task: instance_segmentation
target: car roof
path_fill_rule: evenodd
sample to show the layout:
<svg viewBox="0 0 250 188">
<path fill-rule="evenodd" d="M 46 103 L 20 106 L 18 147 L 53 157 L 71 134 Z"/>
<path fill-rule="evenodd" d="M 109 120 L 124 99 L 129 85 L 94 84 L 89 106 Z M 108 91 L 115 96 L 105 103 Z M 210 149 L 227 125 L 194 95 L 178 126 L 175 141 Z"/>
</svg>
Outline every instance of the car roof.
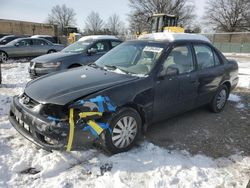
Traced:
<svg viewBox="0 0 250 188">
<path fill-rule="evenodd" d="M 49 35 L 34 35 L 29 38 L 33 38 L 46 37 L 53 37 Z"/>
<path fill-rule="evenodd" d="M 138 39 L 139 40 L 145 40 L 160 41 L 164 41 L 170 42 L 187 40 L 190 41 L 202 41 L 211 43 L 208 38 L 204 36 L 199 34 L 181 33 L 174 33 L 163 32 L 159 33 L 154 33 L 141 35 Z"/>
<path fill-rule="evenodd" d="M 19 41 L 24 39 L 33 40 L 31 39 L 35 40 L 33 39 L 37 40 L 40 40 L 45 41 L 49 43 L 52 43 L 46 39 L 42 38 L 34 38 L 28 37 L 24 37 L 22 38 L 18 38 L 14 40 Z"/>
<path fill-rule="evenodd" d="M 15 37 L 15 35 L 5 35 L 7 36 L 3 36 L 2 38 L 7 37 Z"/>
<path fill-rule="evenodd" d="M 18 38 L 18 36 L 12 35 L 6 35 L 8 36 L 3 36 L 1 39 L 13 38 L 14 37 Z"/>
<path fill-rule="evenodd" d="M 92 40 L 107 39 L 113 39 L 117 40 L 119 39 L 115 36 L 109 35 L 88 35 L 90 36 L 85 36 L 80 38 L 78 41 Z"/>
</svg>

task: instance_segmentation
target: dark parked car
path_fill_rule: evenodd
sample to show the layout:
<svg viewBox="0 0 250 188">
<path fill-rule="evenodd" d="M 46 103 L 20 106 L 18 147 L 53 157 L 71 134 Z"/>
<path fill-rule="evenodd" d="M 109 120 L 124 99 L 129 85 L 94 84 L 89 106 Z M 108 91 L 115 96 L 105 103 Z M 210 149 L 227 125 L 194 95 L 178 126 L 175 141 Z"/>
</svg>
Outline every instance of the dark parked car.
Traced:
<svg viewBox="0 0 250 188">
<path fill-rule="evenodd" d="M 1 66 L 1 60 L 0 62 L 0 85 L 2 83 L 2 79 Z"/>
<path fill-rule="evenodd" d="M 110 152 L 115 153 L 129 150 L 135 143 L 142 130 L 146 130 L 148 125 L 185 111 L 208 104 L 213 112 L 218 112 L 222 111 L 227 101 L 230 91 L 236 87 L 238 80 L 238 66 L 235 61 L 226 59 L 205 37 L 199 35 L 185 34 L 162 34 L 147 35 L 139 40 L 125 42 L 112 50 L 99 59 L 93 64 L 81 68 L 73 69 L 40 78 L 28 83 L 22 95 L 13 98 L 9 118 L 12 124 L 22 135 L 43 148 L 49 150 L 77 150 L 93 142 L 97 142 Z"/>
<path fill-rule="evenodd" d="M 35 78 L 49 73 L 57 71 L 76 67 L 84 65 L 95 62 L 99 58 L 106 53 L 111 49 L 116 46 L 122 42 L 114 36 L 98 35 L 91 36 L 87 36 L 83 37 L 76 42 L 70 45 L 61 51 L 57 53 L 44 55 L 31 60 L 29 71 L 31 78 Z"/>
<path fill-rule="evenodd" d="M 6 44 L 7 45 L 0 46 L 0 57 L 2 61 L 6 61 L 9 58 L 31 57 L 33 57 L 49 53 L 53 53 L 61 50 L 65 47 L 64 46 L 59 44 L 54 44 L 44 39 L 36 38 L 38 39 L 26 38 L 18 38 L 20 39 L 16 39 Z"/>
<path fill-rule="evenodd" d="M 21 38 L 25 36 L 18 36 L 12 35 L 8 35 L 3 37 L 0 39 L 0 45 L 4 45 L 18 38 Z"/>
</svg>

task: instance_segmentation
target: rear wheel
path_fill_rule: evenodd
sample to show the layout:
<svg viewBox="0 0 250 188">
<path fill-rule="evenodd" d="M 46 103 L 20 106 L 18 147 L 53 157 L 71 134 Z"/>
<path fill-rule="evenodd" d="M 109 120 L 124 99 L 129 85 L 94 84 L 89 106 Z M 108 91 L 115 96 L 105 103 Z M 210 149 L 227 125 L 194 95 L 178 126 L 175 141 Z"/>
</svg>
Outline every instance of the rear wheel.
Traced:
<svg viewBox="0 0 250 188">
<path fill-rule="evenodd" d="M 0 62 L 4 62 L 3 63 L 7 61 L 8 60 L 8 56 L 5 52 L 1 51 L 0 52 Z"/>
<path fill-rule="evenodd" d="M 211 110 L 211 111 L 216 113 L 221 112 L 224 108 L 226 104 L 229 94 L 229 90 L 227 86 L 225 85 L 223 85 L 219 87 L 213 99 L 209 105 Z"/>
<path fill-rule="evenodd" d="M 105 143 L 106 149 L 112 153 L 118 153 L 127 151 L 133 147 L 137 140 L 140 134 L 141 130 L 141 124 L 142 124 L 140 116 L 134 109 L 128 108 L 123 108 L 125 109 L 121 109 L 118 113 L 113 116 L 109 124 L 111 129 L 109 129 L 111 130 L 106 132 L 105 139 Z"/>
</svg>

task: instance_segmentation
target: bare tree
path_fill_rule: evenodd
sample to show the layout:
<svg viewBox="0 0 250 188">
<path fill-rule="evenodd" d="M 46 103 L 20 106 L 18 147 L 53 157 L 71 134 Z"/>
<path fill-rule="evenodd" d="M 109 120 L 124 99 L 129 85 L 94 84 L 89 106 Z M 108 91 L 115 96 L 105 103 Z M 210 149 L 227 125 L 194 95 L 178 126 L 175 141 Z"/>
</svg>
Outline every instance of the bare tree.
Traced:
<svg viewBox="0 0 250 188">
<path fill-rule="evenodd" d="M 117 35 L 121 33 L 124 27 L 122 26 L 124 25 L 122 21 L 120 19 L 119 15 L 115 14 L 113 14 L 113 15 L 109 17 L 107 22 L 106 27 L 108 28 L 112 35 Z"/>
<path fill-rule="evenodd" d="M 155 13 L 164 13 L 177 15 L 179 18 L 179 23 L 183 25 L 190 25 L 192 21 L 195 16 L 194 11 L 194 7 L 195 7 L 192 1 L 190 0 L 129 0 L 129 5 L 132 9 L 130 14 L 129 17 L 130 25 L 130 29 L 134 32 L 139 32 L 139 33 L 148 28 L 148 26 L 147 19 Z"/>
<path fill-rule="evenodd" d="M 205 14 L 203 20 L 207 23 L 214 27 L 216 31 L 230 32 L 243 31 L 250 31 L 250 1 L 248 0 L 208 0 L 207 2 Z"/>
<path fill-rule="evenodd" d="M 63 5 L 57 5 L 55 6 L 51 9 L 51 13 L 49 13 L 48 18 L 48 23 L 56 25 L 58 25 L 59 29 L 61 33 L 62 34 L 65 27 L 67 26 L 71 26 L 75 24 L 75 17 L 76 15 L 73 8 L 68 8 L 64 3 Z"/>
<path fill-rule="evenodd" d="M 104 22 L 99 15 L 99 13 L 95 12 L 92 11 L 87 17 L 85 21 L 85 28 L 84 26 L 85 33 L 90 34 L 100 34 L 102 31 L 104 24 Z"/>
</svg>

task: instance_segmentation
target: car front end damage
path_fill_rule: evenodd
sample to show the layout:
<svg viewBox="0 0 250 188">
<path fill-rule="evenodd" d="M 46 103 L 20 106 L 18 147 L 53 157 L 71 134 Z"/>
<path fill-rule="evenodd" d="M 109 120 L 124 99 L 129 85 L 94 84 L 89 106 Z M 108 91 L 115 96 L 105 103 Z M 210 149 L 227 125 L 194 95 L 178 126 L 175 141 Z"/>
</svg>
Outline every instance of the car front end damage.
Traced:
<svg viewBox="0 0 250 188">
<path fill-rule="evenodd" d="M 9 119 L 14 128 L 22 135 L 26 138 L 40 147 L 48 151 L 57 150 L 65 150 L 69 151 L 74 150 L 79 150 L 91 145 L 95 142 L 100 140 L 100 138 L 104 138 L 105 131 L 110 131 L 108 122 L 110 115 L 116 111 L 116 107 L 107 96 L 98 96 L 90 99 L 78 100 L 70 104 L 66 108 L 65 106 L 41 104 L 35 101 L 24 94 L 20 96 L 15 96 L 12 102 L 9 115 Z"/>
</svg>

